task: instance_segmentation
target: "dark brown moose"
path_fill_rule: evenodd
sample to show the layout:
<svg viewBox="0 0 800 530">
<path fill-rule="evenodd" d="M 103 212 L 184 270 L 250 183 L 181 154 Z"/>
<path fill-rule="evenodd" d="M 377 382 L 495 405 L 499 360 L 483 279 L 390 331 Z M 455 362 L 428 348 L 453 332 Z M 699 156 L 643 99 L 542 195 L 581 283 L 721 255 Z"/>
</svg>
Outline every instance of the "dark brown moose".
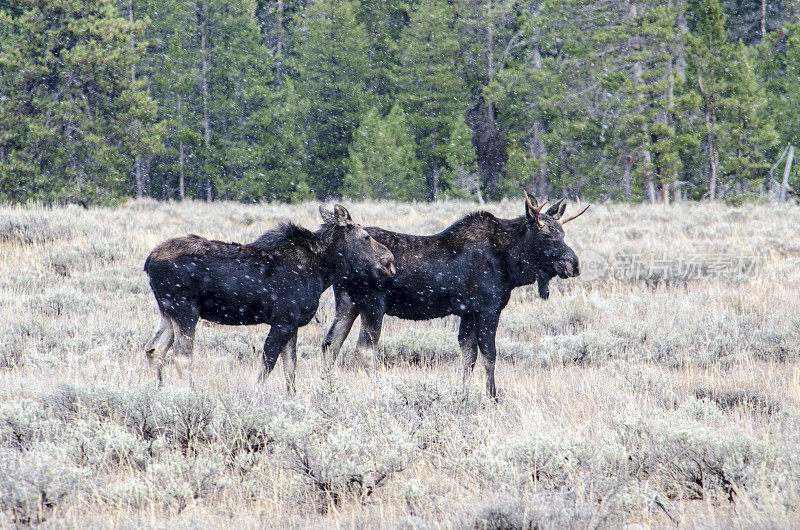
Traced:
<svg viewBox="0 0 800 530">
<path fill-rule="evenodd" d="M 393 256 L 385 246 L 377 242 L 359 225 L 355 224 L 344 206 L 336 205 L 333 212 L 320 208 L 323 224 L 315 233 L 289 222 L 281 224 L 248 245 L 209 240 L 193 235 L 168 240 L 157 246 L 148 257 L 144 267 L 161 313 L 161 320 L 155 333 L 144 348 L 161 384 L 164 359 L 169 348 L 174 344 L 174 355 L 179 372 L 188 371 L 190 383 L 193 345 L 196 325 L 199 318 L 226 325 L 270 324 L 271 328 L 264 344 L 263 359 L 267 376 L 273 369 L 280 353 L 282 357 L 288 392 L 294 392 L 297 330 L 313 319 L 322 292 L 335 281 L 367 282 L 377 285 L 394 275 L 396 269 Z"/>
<path fill-rule="evenodd" d="M 473 212 L 436 235 L 424 236 L 402 234 L 374 227 L 365 228 L 368 233 L 392 252 L 397 262 L 397 275 L 380 285 L 359 283 L 348 277 L 334 283 L 336 310 L 335 319 L 322 344 L 324 361 L 327 367 L 332 365 L 357 316 L 361 315 L 361 328 L 357 347 L 365 365 L 373 367 L 384 314 L 412 320 L 424 320 L 452 315 L 461 316 L 458 339 L 462 353 L 464 381 L 472 373 L 479 347 L 485 361 L 488 394 L 496 400 L 494 372 L 496 354 L 495 337 L 501 312 L 508 302 L 513 288 L 537 282 L 540 296 L 546 300 L 549 295 L 549 281 L 556 276 L 564 278 L 580 275 L 578 256 L 564 241 L 563 225 L 585 212 L 588 206 L 575 215 L 560 222 L 567 206 L 564 198 L 543 213 L 540 205 L 525 193 L 525 215 L 514 219 L 500 219 L 487 212 Z"/>
</svg>

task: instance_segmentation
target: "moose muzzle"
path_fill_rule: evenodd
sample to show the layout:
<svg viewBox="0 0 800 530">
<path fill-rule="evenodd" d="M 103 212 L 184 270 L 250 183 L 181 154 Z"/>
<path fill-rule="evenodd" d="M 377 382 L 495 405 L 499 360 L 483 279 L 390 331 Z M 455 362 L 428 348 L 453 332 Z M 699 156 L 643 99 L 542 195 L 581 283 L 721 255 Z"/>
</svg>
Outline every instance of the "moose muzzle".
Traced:
<svg viewBox="0 0 800 530">
<path fill-rule="evenodd" d="M 580 274 L 580 266 L 577 257 L 573 259 L 559 261 L 554 264 L 555 271 L 561 279 L 579 276 Z"/>
<path fill-rule="evenodd" d="M 381 266 L 385 274 L 390 278 L 394 277 L 397 271 L 395 262 L 393 258 L 388 258 L 381 263 Z"/>
</svg>

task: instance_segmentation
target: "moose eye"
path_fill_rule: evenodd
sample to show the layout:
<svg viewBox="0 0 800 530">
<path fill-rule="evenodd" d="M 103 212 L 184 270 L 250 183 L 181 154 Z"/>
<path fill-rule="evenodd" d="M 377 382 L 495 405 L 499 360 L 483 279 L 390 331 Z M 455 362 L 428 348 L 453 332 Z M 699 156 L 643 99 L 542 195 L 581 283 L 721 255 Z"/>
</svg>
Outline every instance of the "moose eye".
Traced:
<svg viewBox="0 0 800 530">
<path fill-rule="evenodd" d="M 368 241 L 370 240 L 370 236 L 368 234 L 363 237 L 364 241 Z"/>
</svg>

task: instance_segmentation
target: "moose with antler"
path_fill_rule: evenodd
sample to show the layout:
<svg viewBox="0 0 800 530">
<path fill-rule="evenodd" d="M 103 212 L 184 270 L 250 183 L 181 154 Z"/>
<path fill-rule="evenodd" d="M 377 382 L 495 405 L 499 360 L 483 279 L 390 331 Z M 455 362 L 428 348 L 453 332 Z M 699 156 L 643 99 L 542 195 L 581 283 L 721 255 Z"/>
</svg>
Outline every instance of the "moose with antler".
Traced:
<svg viewBox="0 0 800 530">
<path fill-rule="evenodd" d="M 361 327 L 357 347 L 365 366 L 374 367 L 383 317 L 387 314 L 409 320 L 424 320 L 453 315 L 461 316 L 458 340 L 462 353 L 464 380 L 470 375 L 476 362 L 479 348 L 484 357 L 488 392 L 495 400 L 497 395 L 494 373 L 496 353 L 495 336 L 501 312 L 508 303 L 512 288 L 537 283 L 539 295 L 546 300 L 549 295 L 549 282 L 554 277 L 568 278 L 580 275 L 579 260 L 575 253 L 564 241 L 563 225 L 584 213 L 588 206 L 569 218 L 561 220 L 567 206 L 563 198 L 543 213 L 546 202 L 540 205 L 525 192 L 525 215 L 514 219 L 501 219 L 487 212 L 477 212 L 468 215 L 438 234 L 427 236 L 402 234 L 375 227 L 366 228 L 367 233 L 390 250 L 396 259 L 397 270 L 395 276 L 382 284 L 364 282 L 354 278 L 342 278 L 334 283 L 336 317 L 322 344 L 324 363 L 331 367 L 356 318 L 361 315 Z"/>
</svg>

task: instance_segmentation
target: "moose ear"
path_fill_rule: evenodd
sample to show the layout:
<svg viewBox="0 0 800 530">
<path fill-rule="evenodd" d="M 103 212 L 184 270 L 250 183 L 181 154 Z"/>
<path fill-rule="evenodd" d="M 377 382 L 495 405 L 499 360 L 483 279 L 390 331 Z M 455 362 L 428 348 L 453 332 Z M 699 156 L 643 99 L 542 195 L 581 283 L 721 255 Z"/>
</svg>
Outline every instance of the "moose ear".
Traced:
<svg viewBox="0 0 800 530">
<path fill-rule="evenodd" d="M 532 222 L 538 219 L 538 204 L 536 198 L 528 195 L 527 191 L 523 189 L 525 200 L 525 204 L 526 216 L 528 220 Z"/>
<path fill-rule="evenodd" d="M 565 212 L 566 206 L 566 202 L 565 198 L 563 198 L 549 208 L 546 213 L 550 216 L 555 220 L 559 220 Z"/>
<path fill-rule="evenodd" d="M 349 213 L 346 208 L 339 204 L 336 204 L 333 212 L 336 222 L 341 226 L 353 225 L 354 223 Z"/>
<path fill-rule="evenodd" d="M 335 216 L 333 212 L 325 208 L 324 206 L 320 205 L 319 210 L 323 223 L 328 224 L 335 224 L 337 221 Z"/>
</svg>

